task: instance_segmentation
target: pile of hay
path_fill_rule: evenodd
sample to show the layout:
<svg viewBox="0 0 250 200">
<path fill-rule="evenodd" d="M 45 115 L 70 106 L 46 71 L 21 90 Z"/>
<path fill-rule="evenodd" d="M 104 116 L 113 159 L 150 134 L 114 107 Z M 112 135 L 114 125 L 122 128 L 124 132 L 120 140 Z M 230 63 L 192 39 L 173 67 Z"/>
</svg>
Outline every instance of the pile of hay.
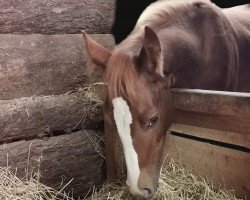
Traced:
<svg viewBox="0 0 250 200">
<path fill-rule="evenodd" d="M 19 179 L 16 175 L 9 170 L 9 168 L 0 168 L 0 199 L 3 200 L 72 200 L 74 199 L 66 195 L 63 191 L 64 187 L 61 191 L 57 191 L 40 183 L 38 180 L 38 176 L 35 174 L 32 176 L 28 178 L 22 179 L 24 180 Z"/>
<path fill-rule="evenodd" d="M 166 200 L 239 200 L 235 196 L 234 192 L 223 189 L 215 189 L 212 184 L 207 179 L 195 176 L 194 174 L 186 170 L 178 163 L 172 160 L 161 172 L 159 183 L 159 187 L 153 199 Z M 105 200 L 103 199 L 112 200 L 132 200 L 133 198 L 130 194 L 128 189 L 125 185 L 117 184 L 111 185 L 104 185 L 100 190 L 94 189 L 92 196 L 87 199 L 90 200 Z"/>
</svg>

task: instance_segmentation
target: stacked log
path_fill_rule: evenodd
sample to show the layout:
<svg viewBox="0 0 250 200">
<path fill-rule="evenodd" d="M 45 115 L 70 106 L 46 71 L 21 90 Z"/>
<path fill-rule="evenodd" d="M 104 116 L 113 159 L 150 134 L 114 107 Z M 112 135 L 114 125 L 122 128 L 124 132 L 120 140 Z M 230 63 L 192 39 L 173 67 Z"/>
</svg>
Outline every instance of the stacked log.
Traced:
<svg viewBox="0 0 250 200">
<path fill-rule="evenodd" d="M 106 178 L 105 167 L 105 156 L 103 145 L 103 130 L 102 107 L 101 101 L 91 100 L 82 89 L 92 83 L 101 81 L 101 73 L 97 70 L 94 77 L 88 77 L 86 70 L 86 48 L 80 30 L 84 29 L 87 33 L 92 33 L 91 37 L 108 49 L 112 49 L 114 45 L 113 37 L 109 35 L 113 20 L 114 6 L 114 0 L 82 0 L 67 1 L 31 0 L 12 1 L 2 0 L 0 4 L 0 113 L 1 117 L 0 124 L 0 167 L 10 167 L 13 171 L 17 170 L 17 174 L 22 177 L 39 172 L 41 182 L 56 189 L 60 189 L 71 180 L 66 190 L 72 192 L 74 197 L 85 196 L 93 186 L 102 184 Z"/>
<path fill-rule="evenodd" d="M 103 149 L 101 145 L 99 137 L 103 137 L 101 132 L 86 130 L 87 131 L 82 130 L 74 133 L 54 137 L 42 138 L 43 139 L 24 140 L 0 145 L 0 167 L 8 167 L 20 177 L 24 177 L 33 175 L 39 172 L 40 182 L 44 183 L 48 186 L 59 189 L 70 183 L 66 188 L 65 192 L 72 194 L 76 197 L 81 196 L 85 196 L 93 186 L 102 184 L 105 178 L 104 165 L 105 160 L 103 156 Z"/>
</svg>

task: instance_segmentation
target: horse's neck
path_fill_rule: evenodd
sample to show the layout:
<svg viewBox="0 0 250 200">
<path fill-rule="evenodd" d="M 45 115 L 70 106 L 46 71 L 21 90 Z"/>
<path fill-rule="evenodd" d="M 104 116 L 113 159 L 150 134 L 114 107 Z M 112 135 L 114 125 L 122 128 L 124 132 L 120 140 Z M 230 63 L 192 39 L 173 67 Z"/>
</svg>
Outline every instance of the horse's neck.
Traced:
<svg viewBox="0 0 250 200">
<path fill-rule="evenodd" d="M 207 26 L 194 29 L 188 29 L 175 27 L 170 29 L 161 30 L 159 33 L 159 37 L 163 48 L 162 51 L 164 54 L 164 65 L 165 73 L 172 73 L 176 80 L 175 88 L 194 88 L 216 90 L 235 90 L 237 82 L 238 59 L 237 48 L 232 34 L 230 34 L 231 29 L 225 30 L 224 27 L 220 27 L 216 24 L 211 24 L 211 26 L 207 25 Z M 229 33 L 225 32 L 229 30 Z"/>
<path fill-rule="evenodd" d="M 162 47 L 162 51 L 164 59 L 164 75 L 173 74 L 176 80 L 175 87 L 182 88 L 189 88 L 204 87 L 197 78 L 196 75 L 201 74 L 200 67 L 202 63 L 201 47 L 200 42 L 195 36 L 188 32 L 177 28 L 169 30 L 163 30 L 159 32 L 159 36 L 161 43 Z"/>
<path fill-rule="evenodd" d="M 224 13 L 230 21 L 234 29 L 236 34 L 238 47 L 239 55 L 239 78 L 238 82 L 237 91 L 244 92 L 250 92 L 250 81 L 249 77 L 250 71 L 250 6 L 248 5 L 241 5 L 243 6 L 239 6 L 227 9 L 224 10 Z"/>
</svg>

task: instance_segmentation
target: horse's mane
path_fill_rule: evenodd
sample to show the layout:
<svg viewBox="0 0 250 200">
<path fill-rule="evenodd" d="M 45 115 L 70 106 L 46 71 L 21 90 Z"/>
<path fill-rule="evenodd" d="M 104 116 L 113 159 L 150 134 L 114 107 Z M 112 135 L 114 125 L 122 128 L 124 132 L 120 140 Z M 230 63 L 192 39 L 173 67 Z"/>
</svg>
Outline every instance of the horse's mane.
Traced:
<svg viewBox="0 0 250 200">
<path fill-rule="evenodd" d="M 153 3 L 144 10 L 137 22 L 135 27 L 149 26 L 158 27 L 162 27 L 162 25 L 167 26 L 178 21 L 183 22 L 183 18 L 188 17 L 189 17 L 193 14 L 192 5 L 194 2 L 201 3 L 203 2 L 207 4 L 208 3 L 210 4 L 209 0 L 159 0 Z"/>
</svg>

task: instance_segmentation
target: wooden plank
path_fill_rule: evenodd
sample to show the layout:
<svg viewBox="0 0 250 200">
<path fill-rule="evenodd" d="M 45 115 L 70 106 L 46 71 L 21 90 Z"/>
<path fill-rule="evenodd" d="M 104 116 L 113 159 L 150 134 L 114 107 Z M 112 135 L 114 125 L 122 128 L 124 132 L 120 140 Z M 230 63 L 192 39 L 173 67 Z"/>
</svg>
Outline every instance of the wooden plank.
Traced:
<svg viewBox="0 0 250 200">
<path fill-rule="evenodd" d="M 175 108 L 178 110 L 189 111 L 200 113 L 204 113 L 214 115 L 218 115 L 235 117 L 240 118 L 250 118 L 250 93 L 240 93 L 236 92 L 216 91 L 204 90 L 192 89 L 173 89 L 172 92 L 175 104 Z"/>
<path fill-rule="evenodd" d="M 73 131 L 88 127 L 95 129 L 102 127 L 103 122 L 102 107 L 102 102 L 96 103 L 92 100 L 87 98 L 84 92 L 77 92 L 68 94 L 37 97 L 29 97 L 12 100 L 0 100 L 0 113 L 1 117 L 0 124 L 0 143 L 27 139 L 40 138 L 46 136 L 51 136 L 61 134 L 70 133 Z"/>
<path fill-rule="evenodd" d="M 0 0 L 0 33 L 29 34 L 39 33 L 46 34 L 79 33 L 81 29 L 85 29 L 88 33 L 110 33 L 115 11 L 115 0 L 75 0 L 71 1 L 65 0 L 18 0 L 20 1 L 12 0 Z"/>
<path fill-rule="evenodd" d="M 17 167 L 17 175 L 20 177 L 25 177 L 27 173 L 39 172 L 41 176 L 40 181 L 45 184 L 59 190 L 73 178 L 72 182 L 67 186 L 66 191 L 73 193 L 75 198 L 79 196 L 85 196 L 91 187 L 99 185 L 104 182 L 105 178 L 104 164 L 105 160 L 101 155 L 103 155 L 103 145 L 99 138 L 102 137 L 102 133 L 91 131 L 81 131 L 70 134 L 48 138 L 48 140 L 42 140 L 38 139 L 27 141 L 21 141 L 8 144 L 0 145 L 0 166 L 3 167 L 9 166 L 11 170 L 15 171 Z M 98 154 L 97 149 L 100 151 Z"/>
<path fill-rule="evenodd" d="M 4 34 L 0 36 L 0 99 L 12 99 L 36 95 L 42 95 L 61 94 L 81 87 L 86 83 L 96 81 L 100 81 L 102 77 L 101 73 L 97 70 L 94 77 L 90 78 L 87 75 L 86 68 L 86 63 L 87 55 L 85 43 L 81 34 L 67 35 L 16 35 Z M 92 38 L 107 48 L 112 49 L 114 45 L 113 35 L 108 35 L 103 34 L 99 35 L 91 35 Z"/>
<path fill-rule="evenodd" d="M 250 167 L 250 154 L 243 152 L 210 144 L 188 139 L 179 137 L 169 134 L 168 134 L 164 148 L 164 157 L 169 154 L 169 158 L 175 158 L 176 160 L 180 160 L 183 165 L 188 169 L 194 171 L 195 174 L 208 177 L 210 181 L 211 180 L 218 186 L 224 183 L 228 189 L 234 189 L 239 197 L 243 198 L 245 195 L 250 199 L 250 175 L 249 171 Z"/>
<path fill-rule="evenodd" d="M 170 130 L 196 136 L 238 145 L 250 148 L 250 93 L 223 92 L 219 91 L 213 91 L 181 89 L 172 90 L 176 109 L 174 123 Z"/>
<path fill-rule="evenodd" d="M 196 126 L 196 124 L 194 125 L 190 125 L 175 123 L 173 123 L 169 130 L 175 132 L 197 137 L 204 138 L 217 141 L 240 146 L 245 147 L 249 147 L 250 141 L 249 135 L 247 134 L 241 134 L 233 132 L 218 130 L 200 127 Z"/>
</svg>

